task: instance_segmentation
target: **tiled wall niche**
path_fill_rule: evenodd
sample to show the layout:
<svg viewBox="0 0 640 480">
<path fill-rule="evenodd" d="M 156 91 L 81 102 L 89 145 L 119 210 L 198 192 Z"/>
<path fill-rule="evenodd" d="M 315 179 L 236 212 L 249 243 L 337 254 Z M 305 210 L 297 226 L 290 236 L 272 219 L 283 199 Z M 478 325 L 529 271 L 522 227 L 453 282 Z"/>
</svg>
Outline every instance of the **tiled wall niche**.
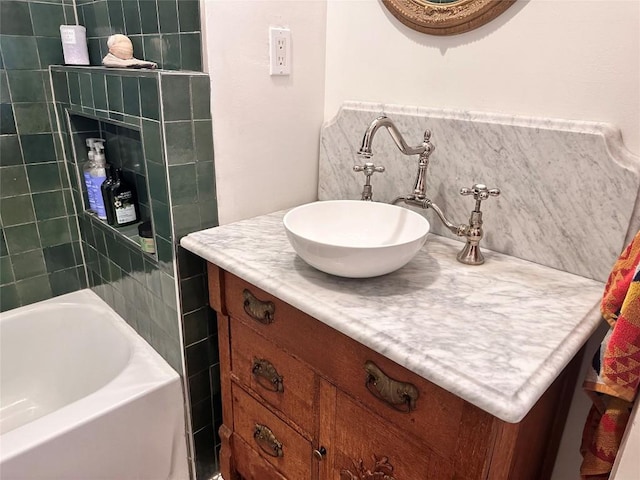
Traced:
<svg viewBox="0 0 640 480">
<path fill-rule="evenodd" d="M 208 76 L 199 72 L 139 71 L 98 68 L 50 67 L 58 119 L 69 117 L 70 121 L 61 121 L 61 134 L 74 202 L 79 215 L 80 236 L 87 266 L 88 285 L 119 313 L 177 370 L 185 376 L 189 402 L 197 478 L 209 478 L 217 469 L 214 446 L 218 445 L 217 426 L 221 420 L 219 401 L 218 360 L 215 318 L 207 302 L 206 273 L 202 260 L 178 247 L 178 239 L 187 233 L 217 225 L 217 215 Z M 139 191 L 146 189 L 147 207 L 154 226 L 157 257 L 142 253 L 136 243 L 85 210 L 86 200 L 78 168 L 87 160 L 86 137 L 98 135 L 107 139 L 106 158 L 109 163 L 125 162 L 131 166 L 131 174 L 138 176 Z M 182 371 L 182 353 L 185 358 L 186 371 Z"/>
<path fill-rule="evenodd" d="M 121 168 L 124 180 L 135 188 L 137 195 L 137 202 L 139 209 L 139 223 L 151 219 L 150 199 L 148 192 L 145 161 L 142 149 L 142 144 L 140 131 L 130 126 L 121 126 L 113 123 L 95 119 L 67 111 L 66 119 L 68 126 L 67 131 L 73 132 L 72 138 L 73 142 L 74 158 L 81 160 L 76 163 L 77 177 L 83 193 L 84 205 L 78 205 L 80 211 L 89 211 L 88 197 L 82 176 L 82 170 L 87 154 L 86 140 L 90 138 L 104 138 L 105 155 L 113 169 Z M 135 243 L 138 244 L 137 229 L 137 224 L 116 229 L 130 239 Z"/>
</svg>

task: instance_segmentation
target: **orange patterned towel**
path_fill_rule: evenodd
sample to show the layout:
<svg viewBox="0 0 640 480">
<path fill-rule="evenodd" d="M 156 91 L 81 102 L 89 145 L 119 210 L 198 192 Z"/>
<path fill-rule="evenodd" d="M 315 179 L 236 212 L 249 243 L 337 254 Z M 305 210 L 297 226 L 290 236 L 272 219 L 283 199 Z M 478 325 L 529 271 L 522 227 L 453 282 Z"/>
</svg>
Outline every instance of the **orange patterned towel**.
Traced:
<svg viewBox="0 0 640 480">
<path fill-rule="evenodd" d="M 592 362 L 593 370 L 589 372 L 583 386 L 594 401 L 585 424 L 581 449 L 583 460 L 581 471 L 582 479 L 608 479 L 638 390 L 640 379 L 640 231 L 631 243 L 620 256 L 613 268 L 606 285 L 601 307 L 602 316 L 611 326 Z"/>
</svg>

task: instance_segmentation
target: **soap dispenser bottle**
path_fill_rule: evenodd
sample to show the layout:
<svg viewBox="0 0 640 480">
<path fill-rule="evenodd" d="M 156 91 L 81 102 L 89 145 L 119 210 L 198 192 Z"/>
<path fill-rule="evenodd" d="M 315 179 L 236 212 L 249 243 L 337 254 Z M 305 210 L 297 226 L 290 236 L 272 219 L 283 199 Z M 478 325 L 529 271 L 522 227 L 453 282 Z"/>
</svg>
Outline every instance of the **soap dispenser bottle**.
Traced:
<svg viewBox="0 0 640 480">
<path fill-rule="evenodd" d="M 114 227 L 120 227 L 132 224 L 137 222 L 139 218 L 137 199 L 135 188 L 131 185 L 123 178 L 121 169 L 116 168 L 113 184 L 110 188 L 111 192 L 110 197 L 112 201 L 114 216 Z"/>
<path fill-rule="evenodd" d="M 89 203 L 89 209 L 94 212 L 96 211 L 96 205 L 93 186 L 91 178 L 91 171 L 95 166 L 93 146 L 94 142 L 97 139 L 91 138 L 86 138 L 86 144 L 88 148 L 88 161 L 84 163 L 82 168 L 84 181 Z"/>
<path fill-rule="evenodd" d="M 102 184 L 106 179 L 106 159 L 104 153 L 103 139 L 94 139 L 93 147 L 94 153 L 94 165 L 90 172 L 94 198 L 96 206 L 95 211 L 98 217 L 103 220 L 107 220 L 106 211 L 101 189 Z"/>
</svg>

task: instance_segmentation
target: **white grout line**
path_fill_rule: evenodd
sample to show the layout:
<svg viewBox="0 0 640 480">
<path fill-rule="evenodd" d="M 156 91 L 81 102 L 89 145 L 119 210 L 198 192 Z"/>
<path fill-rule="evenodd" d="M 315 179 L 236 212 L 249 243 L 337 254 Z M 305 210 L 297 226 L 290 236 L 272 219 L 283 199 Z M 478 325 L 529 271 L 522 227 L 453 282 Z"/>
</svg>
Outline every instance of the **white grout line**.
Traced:
<svg viewBox="0 0 640 480">
<path fill-rule="evenodd" d="M 72 2 L 74 13 L 76 25 L 79 25 L 79 22 L 77 10 L 76 0 L 73 0 Z"/>
</svg>

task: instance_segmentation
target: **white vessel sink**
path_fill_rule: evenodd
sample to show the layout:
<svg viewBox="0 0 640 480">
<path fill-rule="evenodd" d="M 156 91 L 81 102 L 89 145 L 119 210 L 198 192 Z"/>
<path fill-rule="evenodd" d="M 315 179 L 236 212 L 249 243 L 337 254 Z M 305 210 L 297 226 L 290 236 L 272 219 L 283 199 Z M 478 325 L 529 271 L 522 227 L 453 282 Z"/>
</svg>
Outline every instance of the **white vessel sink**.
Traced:
<svg viewBox="0 0 640 480">
<path fill-rule="evenodd" d="M 287 236 L 296 253 L 308 264 L 326 273 L 349 278 L 363 278 L 379 276 L 392 272 L 407 264 L 424 245 L 430 228 L 429 222 L 419 214 L 402 207 L 367 201 L 337 200 L 313 202 L 294 208 L 285 215 L 283 221 Z"/>
</svg>

